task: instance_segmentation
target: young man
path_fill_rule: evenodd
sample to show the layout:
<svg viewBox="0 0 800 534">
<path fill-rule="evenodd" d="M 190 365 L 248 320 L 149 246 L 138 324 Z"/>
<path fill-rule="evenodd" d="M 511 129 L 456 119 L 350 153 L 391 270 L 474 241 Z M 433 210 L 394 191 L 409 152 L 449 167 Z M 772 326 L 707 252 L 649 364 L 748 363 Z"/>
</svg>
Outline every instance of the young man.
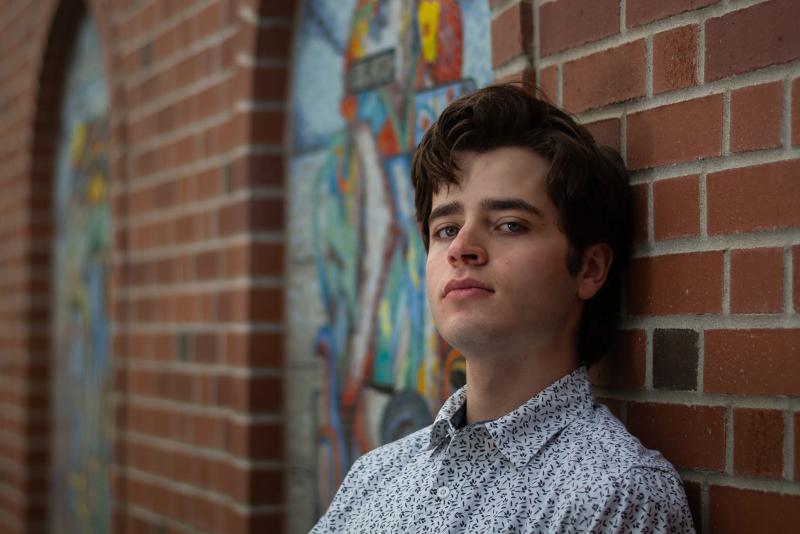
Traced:
<svg viewBox="0 0 800 534">
<path fill-rule="evenodd" d="M 513 86 L 491 86 L 453 102 L 425 135 L 415 155 L 412 176 L 415 187 L 417 213 L 427 251 L 427 293 L 438 333 L 466 357 L 467 383 L 444 404 L 432 425 L 363 456 L 353 465 L 328 511 L 311 532 L 441 533 L 446 532 L 694 532 L 681 480 L 670 464 L 659 453 L 645 449 L 606 408 L 593 402 L 585 369 L 609 349 L 619 313 L 620 294 L 630 246 L 631 227 L 627 173 L 617 153 L 597 145 L 588 132 L 560 110 Z"/>
</svg>

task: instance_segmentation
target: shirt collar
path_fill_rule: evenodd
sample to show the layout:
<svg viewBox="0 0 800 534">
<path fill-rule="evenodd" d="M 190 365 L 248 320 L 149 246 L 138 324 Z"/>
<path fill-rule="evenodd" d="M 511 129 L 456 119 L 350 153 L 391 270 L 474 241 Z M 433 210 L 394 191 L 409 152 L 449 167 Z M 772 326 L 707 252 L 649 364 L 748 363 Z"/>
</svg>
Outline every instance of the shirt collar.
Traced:
<svg viewBox="0 0 800 534">
<path fill-rule="evenodd" d="M 451 437 L 452 435 L 459 426 L 458 415 L 466 400 L 466 394 L 467 386 L 463 386 L 451 395 L 440 409 L 433 423 L 430 435 L 429 450 L 434 449 L 445 440 Z"/>
<path fill-rule="evenodd" d="M 556 434 L 568 425 L 574 418 L 592 405 L 591 391 L 585 367 L 580 367 L 553 383 L 513 411 L 497 419 L 481 423 L 485 427 L 498 450 L 518 468 L 524 467 L 533 456 Z M 452 436 L 456 429 L 454 419 L 457 419 L 458 412 L 466 400 L 466 386 L 454 393 L 441 408 L 433 424 L 430 436 L 429 449 L 433 449 Z"/>
</svg>

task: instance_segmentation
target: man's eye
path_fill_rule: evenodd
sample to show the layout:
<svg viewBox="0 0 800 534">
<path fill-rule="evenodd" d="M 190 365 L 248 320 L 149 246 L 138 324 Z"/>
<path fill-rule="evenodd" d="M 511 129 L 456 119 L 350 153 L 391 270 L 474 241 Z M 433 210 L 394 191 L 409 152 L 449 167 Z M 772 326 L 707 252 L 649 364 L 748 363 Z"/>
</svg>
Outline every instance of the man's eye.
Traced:
<svg viewBox="0 0 800 534">
<path fill-rule="evenodd" d="M 517 222 L 510 221 L 512 222 L 505 222 L 500 225 L 501 229 L 509 233 L 518 233 L 524 230 L 523 225 Z"/>
<path fill-rule="evenodd" d="M 452 238 L 456 236 L 458 232 L 458 228 L 452 225 L 448 225 L 438 229 L 435 234 L 437 238 L 442 239 L 448 239 Z"/>
</svg>

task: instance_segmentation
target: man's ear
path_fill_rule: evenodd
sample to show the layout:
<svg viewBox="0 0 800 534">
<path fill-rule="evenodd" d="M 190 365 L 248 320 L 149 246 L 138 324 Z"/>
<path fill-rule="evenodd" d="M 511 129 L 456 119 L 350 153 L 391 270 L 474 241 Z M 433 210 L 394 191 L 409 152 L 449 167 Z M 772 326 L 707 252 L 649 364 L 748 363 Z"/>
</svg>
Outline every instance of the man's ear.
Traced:
<svg viewBox="0 0 800 534">
<path fill-rule="evenodd" d="M 609 245 L 602 243 L 598 243 L 587 247 L 583 254 L 581 265 L 577 278 L 577 294 L 579 298 L 585 301 L 591 299 L 602 287 L 608 275 L 613 259 L 613 252 Z"/>
</svg>

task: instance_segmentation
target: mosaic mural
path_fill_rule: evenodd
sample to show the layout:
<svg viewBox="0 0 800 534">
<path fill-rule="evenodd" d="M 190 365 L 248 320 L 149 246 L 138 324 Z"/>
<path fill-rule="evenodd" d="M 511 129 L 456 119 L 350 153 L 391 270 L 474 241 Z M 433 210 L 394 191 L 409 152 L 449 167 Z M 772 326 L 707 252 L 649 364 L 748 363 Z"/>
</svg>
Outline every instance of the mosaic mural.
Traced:
<svg viewBox="0 0 800 534">
<path fill-rule="evenodd" d="M 54 306 L 53 399 L 54 421 L 53 461 L 51 466 L 52 524 L 53 532 L 90 533 L 109 532 L 111 515 L 110 466 L 112 418 L 110 392 L 111 388 L 108 298 L 109 271 L 112 233 L 108 189 L 108 135 L 106 86 L 98 34 L 91 20 L 87 18 L 81 26 L 67 74 L 66 90 L 63 98 L 55 177 Z"/>
<path fill-rule="evenodd" d="M 491 81 L 490 14 L 486 0 L 308 0 L 303 8 L 295 48 L 292 115 L 290 259 L 290 329 L 295 340 L 299 336 L 321 363 L 322 381 L 316 404 L 316 483 L 321 511 L 326 506 L 352 462 L 364 452 L 429 424 L 441 404 L 464 380 L 463 361 L 443 344 L 433 328 L 425 298 L 425 250 L 417 233 L 410 176 L 411 153 L 430 124 L 451 100 Z"/>
</svg>

